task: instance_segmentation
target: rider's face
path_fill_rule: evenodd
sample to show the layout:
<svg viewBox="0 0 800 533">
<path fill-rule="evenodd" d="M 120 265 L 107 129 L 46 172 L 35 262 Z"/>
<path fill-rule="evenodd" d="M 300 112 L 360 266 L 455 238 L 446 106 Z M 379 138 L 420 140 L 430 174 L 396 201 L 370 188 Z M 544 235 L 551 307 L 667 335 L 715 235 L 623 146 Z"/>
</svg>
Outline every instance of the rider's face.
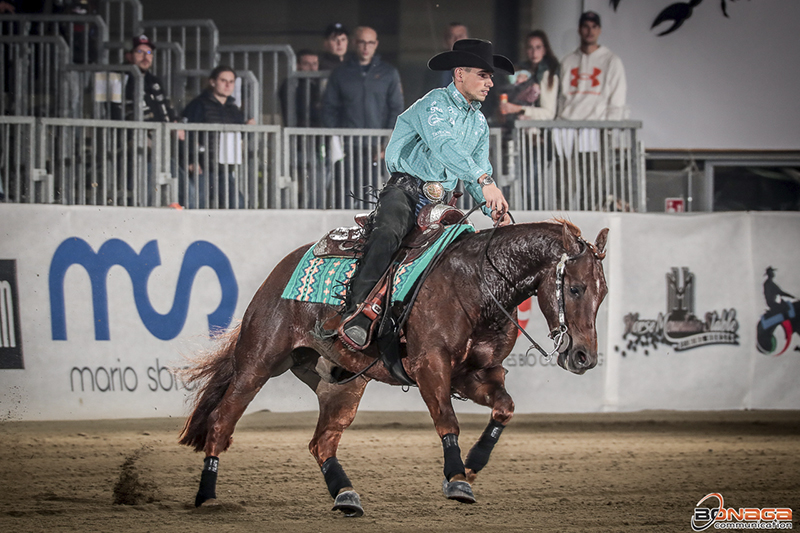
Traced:
<svg viewBox="0 0 800 533">
<path fill-rule="evenodd" d="M 460 81 L 459 86 L 460 90 L 467 100 L 471 102 L 476 101 L 483 102 L 486 98 L 490 90 L 493 86 L 493 74 L 486 70 L 476 68 L 460 67 L 456 69 L 456 80 Z"/>
</svg>

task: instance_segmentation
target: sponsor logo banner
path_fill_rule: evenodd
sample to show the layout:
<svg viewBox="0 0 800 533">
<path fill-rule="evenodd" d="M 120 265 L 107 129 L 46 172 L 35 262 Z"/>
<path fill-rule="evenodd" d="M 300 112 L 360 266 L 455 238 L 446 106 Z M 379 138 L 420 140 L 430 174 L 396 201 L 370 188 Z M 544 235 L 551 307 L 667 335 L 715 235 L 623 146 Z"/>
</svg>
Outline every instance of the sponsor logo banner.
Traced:
<svg viewBox="0 0 800 533">
<path fill-rule="evenodd" d="M 19 293 L 17 284 L 16 265 L 16 260 L 0 260 L 0 369 L 24 369 L 19 304 Z"/>
<path fill-rule="evenodd" d="M 650 355 L 650 349 L 656 349 L 662 344 L 667 345 L 678 351 L 718 344 L 739 345 L 738 323 L 735 309 L 705 312 L 703 320 L 697 317 L 695 309 L 695 276 L 687 267 L 680 268 L 674 267 L 666 276 L 667 299 L 666 312 L 660 314 L 654 319 L 642 319 L 638 312 L 628 313 L 624 318 L 625 327 L 622 339 L 628 342 L 620 352 L 624 356 L 641 349 L 645 355 Z"/>
<path fill-rule="evenodd" d="M 696 532 L 705 531 L 712 528 L 717 529 L 746 530 L 784 530 L 793 529 L 792 514 L 792 509 L 787 507 L 747 508 L 726 508 L 722 494 L 718 493 L 709 493 L 696 504 L 691 520 L 692 530 Z M 712 505 L 716 503 L 716 507 L 706 507 L 702 505 Z"/>
</svg>

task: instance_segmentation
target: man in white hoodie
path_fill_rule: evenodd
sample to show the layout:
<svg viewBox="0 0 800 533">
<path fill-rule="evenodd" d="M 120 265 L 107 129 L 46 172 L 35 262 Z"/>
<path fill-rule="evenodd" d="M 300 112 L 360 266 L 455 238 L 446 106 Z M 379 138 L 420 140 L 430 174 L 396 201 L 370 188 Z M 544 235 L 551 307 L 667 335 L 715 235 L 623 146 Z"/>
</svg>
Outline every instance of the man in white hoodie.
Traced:
<svg viewBox="0 0 800 533">
<path fill-rule="evenodd" d="M 598 14 L 588 10 L 581 15 L 579 22 L 580 47 L 563 59 L 561 65 L 561 94 L 559 100 L 559 118 L 570 120 L 621 120 L 626 118 L 626 80 L 622 61 L 607 48 L 597 43 L 601 32 L 601 22 Z"/>
</svg>

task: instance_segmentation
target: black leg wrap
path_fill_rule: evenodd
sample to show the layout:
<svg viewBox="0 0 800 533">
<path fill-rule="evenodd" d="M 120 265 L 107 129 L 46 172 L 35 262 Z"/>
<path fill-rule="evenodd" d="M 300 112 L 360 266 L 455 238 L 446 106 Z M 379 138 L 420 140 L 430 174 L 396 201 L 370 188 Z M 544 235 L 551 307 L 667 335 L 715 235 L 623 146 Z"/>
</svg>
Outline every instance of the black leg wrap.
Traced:
<svg viewBox="0 0 800 533">
<path fill-rule="evenodd" d="M 491 420 L 478 441 L 468 453 L 466 461 L 466 467 L 476 473 L 486 466 L 489 460 L 491 453 L 501 434 L 504 426 L 497 421 Z"/>
<path fill-rule="evenodd" d="M 341 489 L 347 487 L 352 487 L 351 482 L 338 461 L 337 457 L 331 457 L 325 461 L 321 468 L 326 483 L 331 496 L 335 499 Z"/>
<path fill-rule="evenodd" d="M 461 458 L 461 452 L 458 443 L 458 436 L 453 433 L 444 436 L 442 440 L 444 455 L 444 477 L 449 481 L 457 474 L 465 475 L 465 469 L 464 464 Z"/>
<path fill-rule="evenodd" d="M 216 498 L 216 493 L 215 493 L 217 477 L 218 465 L 219 461 L 218 457 L 210 456 L 204 460 L 204 468 L 201 476 L 200 487 L 197 494 L 195 502 L 195 507 L 198 507 L 207 500 Z"/>
</svg>

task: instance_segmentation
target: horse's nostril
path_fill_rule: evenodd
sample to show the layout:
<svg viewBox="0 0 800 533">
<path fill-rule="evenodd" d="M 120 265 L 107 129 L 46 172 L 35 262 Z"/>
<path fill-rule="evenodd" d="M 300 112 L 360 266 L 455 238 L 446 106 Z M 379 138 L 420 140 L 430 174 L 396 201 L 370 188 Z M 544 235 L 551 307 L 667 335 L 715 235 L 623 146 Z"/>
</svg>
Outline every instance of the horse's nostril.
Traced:
<svg viewBox="0 0 800 533">
<path fill-rule="evenodd" d="M 577 351 L 574 356 L 574 360 L 575 364 L 578 368 L 583 368 L 588 366 L 588 358 L 585 352 L 581 351 Z"/>
</svg>

